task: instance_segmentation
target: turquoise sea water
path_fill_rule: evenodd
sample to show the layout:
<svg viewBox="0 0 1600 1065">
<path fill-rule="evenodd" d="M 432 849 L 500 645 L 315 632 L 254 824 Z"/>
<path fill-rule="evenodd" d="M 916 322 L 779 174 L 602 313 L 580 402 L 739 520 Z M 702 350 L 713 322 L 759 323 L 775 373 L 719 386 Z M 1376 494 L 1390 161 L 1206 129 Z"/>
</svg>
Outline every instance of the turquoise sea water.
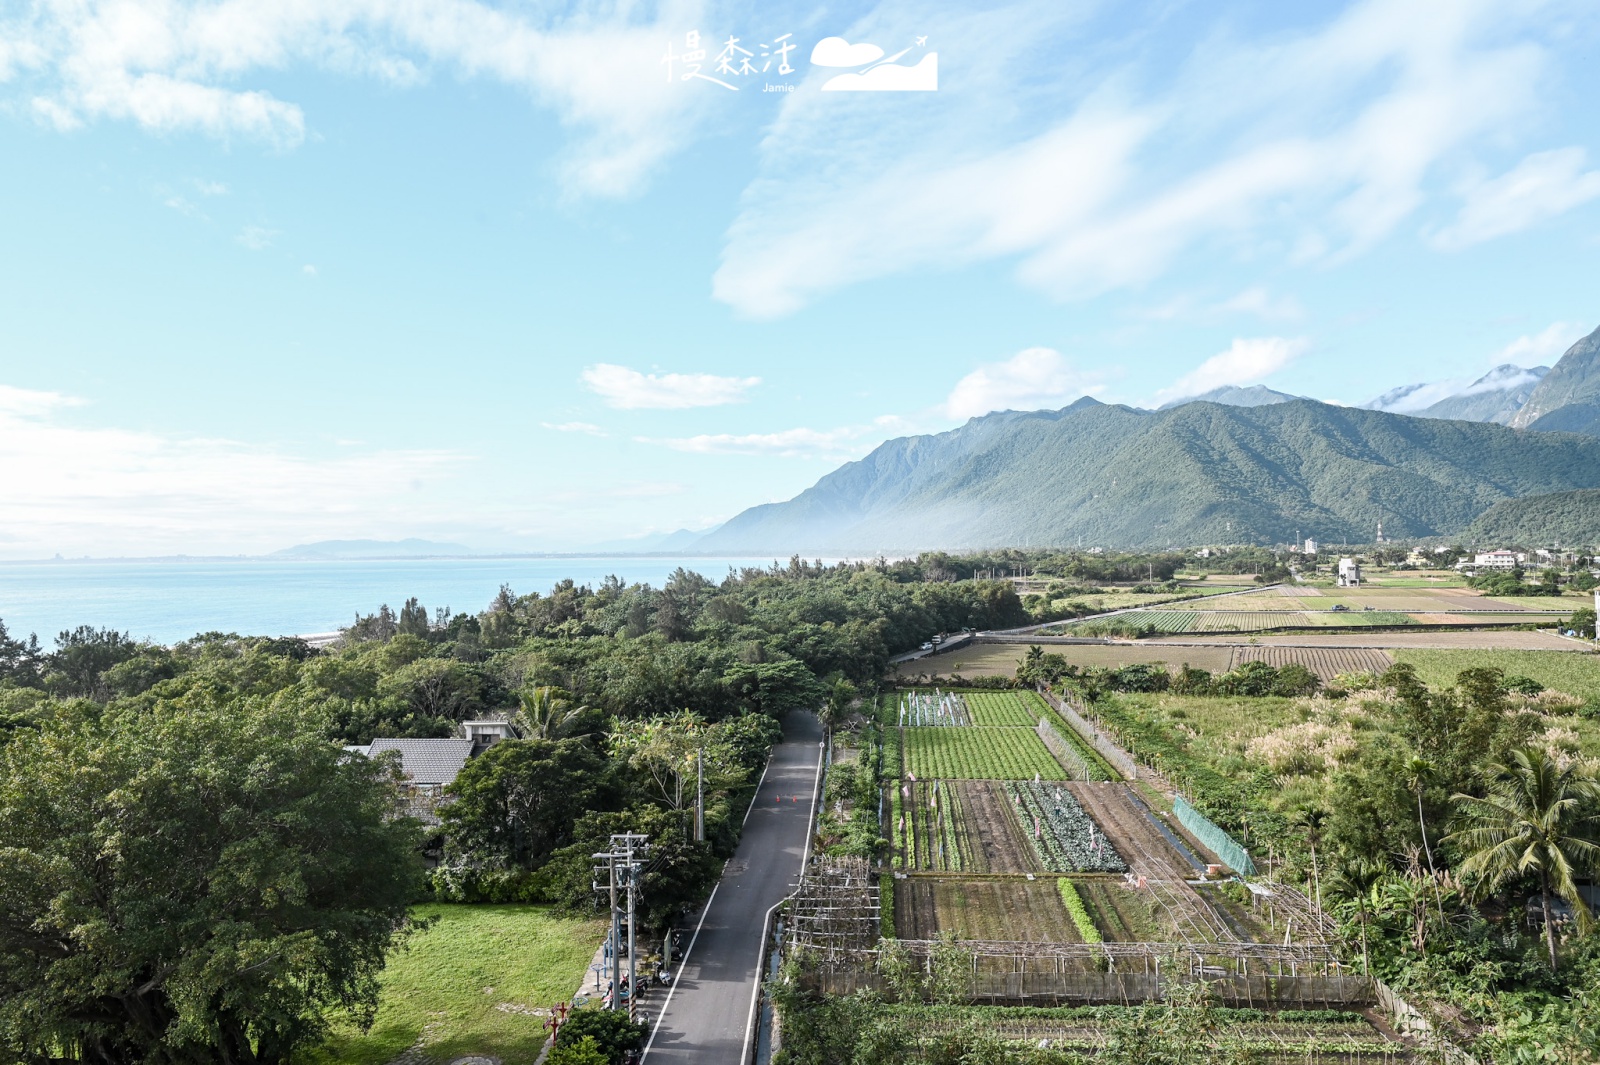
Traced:
<svg viewBox="0 0 1600 1065">
<path fill-rule="evenodd" d="M 565 577 L 593 586 L 612 573 L 628 583 L 662 584 L 680 566 L 720 581 L 731 567 L 771 566 L 773 558 L 552 558 L 284 561 L 265 560 L 0 562 L 0 618 L 14 637 L 34 633 L 50 648 L 57 633 L 81 624 L 114 628 L 136 637 L 169 644 L 206 631 L 236 632 L 246 636 L 327 633 L 386 603 L 396 609 L 412 595 L 431 611 L 439 607 L 476 614 L 487 606 L 503 583 L 519 594 L 545 592 Z"/>
</svg>

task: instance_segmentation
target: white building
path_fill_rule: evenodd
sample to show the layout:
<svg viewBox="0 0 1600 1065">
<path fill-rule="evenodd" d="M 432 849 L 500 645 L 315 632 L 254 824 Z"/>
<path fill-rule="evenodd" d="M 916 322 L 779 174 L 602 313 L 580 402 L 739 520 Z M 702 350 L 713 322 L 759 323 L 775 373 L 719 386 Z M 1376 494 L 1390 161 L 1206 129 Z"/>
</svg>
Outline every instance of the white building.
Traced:
<svg viewBox="0 0 1600 1065">
<path fill-rule="evenodd" d="M 1526 561 L 1526 555 L 1508 550 L 1497 550 L 1488 552 L 1477 553 L 1471 565 L 1478 570 L 1513 570 Z"/>
<path fill-rule="evenodd" d="M 1312 538 L 1307 538 L 1304 542 L 1303 549 L 1303 553 L 1307 555 L 1316 555 L 1318 551 L 1317 541 Z"/>
<path fill-rule="evenodd" d="M 1338 564 L 1337 571 L 1337 584 L 1341 587 L 1355 587 L 1360 585 L 1361 577 L 1359 564 L 1353 558 L 1341 558 Z"/>
</svg>

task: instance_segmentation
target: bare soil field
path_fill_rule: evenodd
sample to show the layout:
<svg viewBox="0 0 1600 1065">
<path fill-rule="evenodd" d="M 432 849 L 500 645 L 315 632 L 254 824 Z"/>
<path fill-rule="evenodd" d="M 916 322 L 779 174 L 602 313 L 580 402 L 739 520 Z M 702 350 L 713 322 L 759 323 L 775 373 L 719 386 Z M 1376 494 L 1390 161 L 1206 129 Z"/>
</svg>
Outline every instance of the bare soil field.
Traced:
<svg viewBox="0 0 1600 1065">
<path fill-rule="evenodd" d="M 1127 862 L 1133 875 L 1162 880 L 1181 880 L 1196 875 L 1196 868 L 1161 833 L 1132 795 L 1128 784 L 1117 782 L 1068 782 L 1066 786 L 1084 809 L 1110 838 L 1116 850 Z"/>
<path fill-rule="evenodd" d="M 1586 646 L 1544 631 L 1494 631 L 1444 632 L 1424 632 L 1300 633 L 1257 636 L 1250 641 L 1250 645 L 1262 646 L 1342 648 L 1417 648 L 1587 651 Z M 1238 637 L 1186 635 L 1172 638 L 1153 638 L 1139 642 L 1148 647 L 1184 648 L 1186 653 L 1221 645 L 1245 645 Z"/>
<path fill-rule="evenodd" d="M 1278 668 L 1291 663 L 1303 665 L 1326 683 L 1343 674 L 1363 672 L 1381 673 L 1393 663 L 1393 657 L 1386 650 L 1371 648 L 1309 648 L 1274 646 L 1243 645 L 1234 647 L 1231 668 L 1250 661 L 1261 661 Z"/>
<path fill-rule="evenodd" d="M 895 931 L 900 938 L 933 939 L 946 930 L 966 940 L 1051 942 L 1066 943 L 1082 941 L 1062 901 L 1055 877 L 1046 876 L 1034 881 L 1017 879 L 969 880 L 916 876 L 895 882 Z"/>
</svg>

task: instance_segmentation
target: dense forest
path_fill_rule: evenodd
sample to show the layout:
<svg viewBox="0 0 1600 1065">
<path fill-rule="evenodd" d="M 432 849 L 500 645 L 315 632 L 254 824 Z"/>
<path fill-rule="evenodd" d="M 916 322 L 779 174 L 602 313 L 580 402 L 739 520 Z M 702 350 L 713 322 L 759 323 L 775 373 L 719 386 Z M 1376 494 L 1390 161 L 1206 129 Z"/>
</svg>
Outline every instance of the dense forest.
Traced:
<svg viewBox="0 0 1600 1065">
<path fill-rule="evenodd" d="M 546 594 L 502 592 L 479 614 L 432 613 L 414 599 L 354 620 L 334 646 L 319 650 L 298 639 L 204 633 L 169 648 L 89 625 L 58 634 L 52 648 L 0 631 L 0 996 L 0 1061 L 284 1062 L 322 1038 L 335 1011 L 370 1017 L 385 953 L 408 935 L 414 901 L 541 901 L 592 913 L 591 854 L 617 831 L 645 832 L 654 846 L 643 884 L 643 922 L 658 929 L 705 895 L 733 846 L 755 779 L 788 709 L 843 707 L 883 676 L 889 656 L 943 631 L 1021 624 L 1029 619 L 1009 581 L 964 579 L 914 561 L 832 567 L 793 560 L 789 565 L 730 574 L 720 584 L 681 569 L 660 589 L 609 580 L 596 589 L 563 582 Z M 496 744 L 461 770 L 434 826 L 398 814 L 395 762 L 352 757 L 343 748 L 379 737 L 446 737 L 465 719 L 510 717 L 523 738 Z M 693 840 L 684 780 L 697 750 L 706 769 L 705 842 Z"/>
</svg>

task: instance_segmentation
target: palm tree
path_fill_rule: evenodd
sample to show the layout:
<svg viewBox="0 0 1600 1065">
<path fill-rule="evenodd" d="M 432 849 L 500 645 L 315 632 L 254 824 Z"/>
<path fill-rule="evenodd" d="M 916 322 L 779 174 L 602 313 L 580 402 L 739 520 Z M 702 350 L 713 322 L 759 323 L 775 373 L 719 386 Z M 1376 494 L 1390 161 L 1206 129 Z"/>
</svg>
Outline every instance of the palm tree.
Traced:
<svg viewBox="0 0 1600 1065">
<path fill-rule="evenodd" d="M 1374 886 L 1382 880 L 1388 870 L 1380 863 L 1359 856 L 1348 859 L 1332 869 L 1331 886 L 1335 892 L 1349 896 L 1357 904 L 1363 962 L 1363 973 L 1370 976 L 1370 959 L 1368 947 L 1369 902 Z"/>
<path fill-rule="evenodd" d="M 514 722 L 526 738 L 535 739 L 554 740 L 580 734 L 573 731 L 581 724 L 582 715 L 587 711 L 587 707 L 574 705 L 569 693 L 553 686 L 539 686 L 518 692 L 519 707 L 514 715 Z"/>
<path fill-rule="evenodd" d="M 1321 872 L 1318 861 L 1317 846 L 1328 816 L 1322 809 L 1314 807 L 1305 807 L 1297 811 L 1294 824 L 1305 829 L 1310 849 L 1315 887 L 1316 912 L 1321 916 L 1323 909 Z"/>
<path fill-rule="evenodd" d="M 1600 869 L 1600 783 L 1593 769 L 1576 762 L 1562 766 L 1543 749 L 1513 749 L 1505 765 L 1492 765 L 1488 771 L 1488 794 L 1482 798 L 1464 794 L 1453 795 L 1462 826 L 1447 839 L 1466 855 L 1460 872 L 1476 878 L 1489 891 L 1533 873 L 1538 876 L 1549 959 L 1553 971 L 1558 966 L 1551 906 L 1552 893 L 1567 901 L 1575 912 L 1580 932 L 1588 933 L 1595 922 L 1574 880 L 1581 871 Z"/>
</svg>

